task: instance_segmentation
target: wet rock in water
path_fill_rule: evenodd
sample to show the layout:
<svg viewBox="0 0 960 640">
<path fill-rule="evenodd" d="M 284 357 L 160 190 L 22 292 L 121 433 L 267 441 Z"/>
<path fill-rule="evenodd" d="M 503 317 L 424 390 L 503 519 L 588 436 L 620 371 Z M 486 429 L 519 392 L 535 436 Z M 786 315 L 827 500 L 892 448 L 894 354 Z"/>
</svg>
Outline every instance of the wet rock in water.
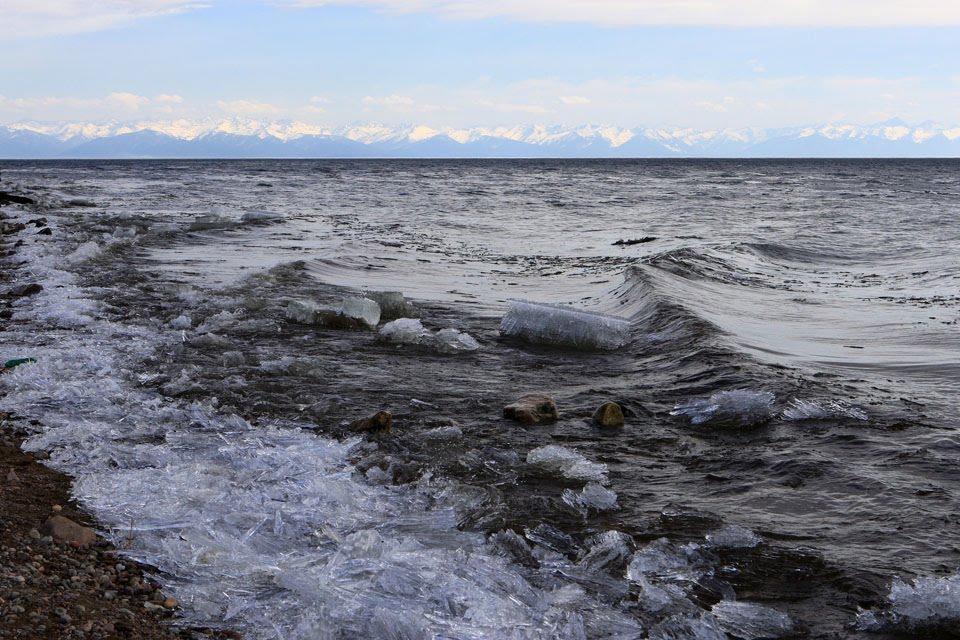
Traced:
<svg viewBox="0 0 960 640">
<path fill-rule="evenodd" d="M 16 286 L 9 291 L 9 294 L 14 297 L 26 297 L 35 295 L 44 290 L 41 284 L 33 283 Z"/>
<path fill-rule="evenodd" d="M 544 394 L 527 394 L 503 408 L 503 417 L 509 419 L 526 424 L 533 424 L 553 422 L 559 419 L 559 414 L 555 401 L 551 396 Z"/>
<path fill-rule="evenodd" d="M 52 231 L 50 227 L 46 227 L 38 231 L 36 235 L 43 235 L 48 236 L 52 235 Z"/>
<path fill-rule="evenodd" d="M 47 226 L 48 223 L 46 218 L 42 217 L 41 218 L 37 218 L 29 220 L 26 224 L 33 225 L 38 228 Z"/>
<path fill-rule="evenodd" d="M 658 239 L 656 237 L 648 236 L 638 238 L 630 239 L 620 239 L 611 244 L 614 246 L 629 246 L 651 242 L 652 242 Z"/>
<path fill-rule="evenodd" d="M 599 426 L 605 428 L 622 428 L 625 424 L 623 411 L 619 404 L 612 402 L 607 402 L 600 406 L 594 413 L 592 417 L 593 422 Z"/>
<path fill-rule="evenodd" d="M 82 198 L 74 198 L 64 202 L 64 207 L 85 208 L 90 208 L 98 206 L 96 203 L 90 200 Z"/>
<path fill-rule="evenodd" d="M 49 518 L 40 529 L 40 533 L 51 536 L 54 541 L 72 546 L 92 545 L 96 542 L 97 536 L 93 529 L 80 525 L 66 517 L 58 515 Z"/>
<path fill-rule="evenodd" d="M 15 195 L 4 191 L 0 191 L 0 204 L 5 204 L 9 203 L 16 204 L 35 204 L 34 200 L 28 197 Z"/>
<path fill-rule="evenodd" d="M 25 225 L 21 223 L 6 223 L 0 226 L 0 234 L 5 235 L 12 235 L 20 232 L 26 229 Z"/>
<path fill-rule="evenodd" d="M 350 424 L 350 430 L 357 432 L 381 432 L 390 431 L 392 424 L 392 414 L 386 411 L 379 411 L 371 417 L 355 421 Z"/>
</svg>

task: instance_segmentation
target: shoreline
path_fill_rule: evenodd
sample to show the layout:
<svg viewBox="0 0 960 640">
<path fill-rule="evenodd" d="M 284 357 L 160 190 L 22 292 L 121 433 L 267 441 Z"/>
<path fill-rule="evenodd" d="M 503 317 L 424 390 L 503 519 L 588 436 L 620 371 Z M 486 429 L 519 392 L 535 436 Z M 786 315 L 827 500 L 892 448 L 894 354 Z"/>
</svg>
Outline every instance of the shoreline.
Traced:
<svg viewBox="0 0 960 640">
<path fill-rule="evenodd" d="M 22 425 L 29 417 L 0 412 L 0 638 L 29 638 L 58 639 L 74 638 L 168 640 L 195 638 L 242 639 L 241 635 L 232 631 L 176 627 L 176 600 L 166 597 L 154 578 L 158 570 L 125 558 L 123 552 L 98 534 L 93 544 L 73 544 L 53 539 L 57 535 L 43 535 L 44 525 L 53 516 L 65 517 L 83 527 L 98 528 L 97 520 L 74 501 L 71 492 L 74 478 L 44 465 L 45 453 L 26 453 L 21 446 L 28 432 Z M 33 294 L 17 291 L 24 286 L 16 281 L 16 250 L 26 234 L 53 235 L 46 222 L 25 225 L 0 212 L 0 332 L 4 332 L 12 321 L 13 300 Z M 24 196 L 4 191 L 0 193 L 0 206 L 18 207 L 29 219 L 43 214 L 24 207 L 36 206 Z M 0 353 L 0 363 L 22 356 L 20 352 Z"/>
</svg>

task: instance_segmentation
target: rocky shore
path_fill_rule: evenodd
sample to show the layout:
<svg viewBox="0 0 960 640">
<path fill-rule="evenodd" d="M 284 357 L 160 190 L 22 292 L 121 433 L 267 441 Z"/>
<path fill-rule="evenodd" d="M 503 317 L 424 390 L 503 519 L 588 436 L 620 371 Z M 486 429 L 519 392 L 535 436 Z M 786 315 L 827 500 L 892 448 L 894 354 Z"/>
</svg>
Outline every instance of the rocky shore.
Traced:
<svg viewBox="0 0 960 640">
<path fill-rule="evenodd" d="M 166 640 L 192 638 L 241 638 L 233 631 L 179 628 L 175 625 L 178 602 L 162 593 L 153 578 L 154 570 L 124 558 L 122 551 L 95 534 L 96 522 L 72 501 L 70 493 L 72 478 L 43 465 L 44 453 L 32 454 L 21 450 L 28 418 L 0 412 L 0 638 L 65 639 L 73 638 Z M 16 282 L 16 249 L 27 235 L 49 236 L 53 234 L 45 219 L 30 214 L 30 222 L 14 222 L 0 210 L 0 333 L 13 321 L 13 300 L 39 293 L 41 285 L 26 286 Z M 30 208 L 34 203 L 27 196 L 0 191 L 0 206 Z M 0 368 L 8 358 L 5 348 L 0 354 Z"/>
</svg>

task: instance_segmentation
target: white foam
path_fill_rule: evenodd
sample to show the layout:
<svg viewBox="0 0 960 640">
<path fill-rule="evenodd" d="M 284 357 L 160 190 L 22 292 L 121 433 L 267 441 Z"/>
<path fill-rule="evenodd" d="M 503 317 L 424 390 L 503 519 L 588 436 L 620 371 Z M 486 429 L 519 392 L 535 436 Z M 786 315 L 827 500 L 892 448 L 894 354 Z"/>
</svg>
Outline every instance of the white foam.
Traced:
<svg viewBox="0 0 960 640">
<path fill-rule="evenodd" d="M 96 242 L 92 241 L 88 241 L 80 245 L 70 254 L 63 259 L 68 265 L 75 265 L 87 260 L 91 259 L 99 255 L 101 251 L 100 245 Z"/>
</svg>

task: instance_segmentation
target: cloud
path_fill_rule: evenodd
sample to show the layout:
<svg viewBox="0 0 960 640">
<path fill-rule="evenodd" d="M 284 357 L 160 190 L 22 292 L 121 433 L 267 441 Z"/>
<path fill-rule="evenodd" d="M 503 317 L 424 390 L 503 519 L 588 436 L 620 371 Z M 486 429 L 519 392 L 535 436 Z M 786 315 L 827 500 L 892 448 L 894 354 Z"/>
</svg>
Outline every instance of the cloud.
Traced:
<svg viewBox="0 0 960 640">
<path fill-rule="evenodd" d="M 108 115 L 117 115 L 130 114 L 157 107 L 165 109 L 164 105 L 184 103 L 184 99 L 179 96 L 162 95 L 151 98 L 127 92 L 115 92 L 103 97 L 88 98 L 74 97 L 45 97 L 13 98 L 0 95 L 0 109 L 23 112 L 28 115 L 48 110 L 79 110 L 98 111 Z"/>
<path fill-rule="evenodd" d="M 231 115 L 258 116 L 278 115 L 283 111 L 281 108 L 271 104 L 245 99 L 230 101 L 218 101 L 216 104 L 219 109 Z"/>
<path fill-rule="evenodd" d="M 416 102 L 411 97 L 393 94 L 388 96 L 383 97 L 365 96 L 361 101 L 364 105 L 371 106 L 378 106 L 398 108 L 408 108 L 413 106 Z"/>
<path fill-rule="evenodd" d="M 581 96 L 560 96 L 559 99 L 563 104 L 568 105 L 589 105 L 592 101 L 588 98 Z"/>
<path fill-rule="evenodd" d="M 333 104 L 333 100 L 323 96 L 313 96 L 308 99 L 311 104 Z"/>
<path fill-rule="evenodd" d="M 692 26 L 768 26 L 821 27 L 854 26 L 858 27 L 947 26 L 960 26 L 960 3 L 937 0 L 916 0 L 908 3 L 901 0 L 728 0 L 281 0 L 288 6 L 303 8 L 335 5 L 368 7 L 395 13 L 427 12 L 458 20 L 500 18 L 539 23 L 577 22 L 613 26 L 666 25 Z"/>
<path fill-rule="evenodd" d="M 694 103 L 696 107 L 719 113 L 727 112 L 738 101 L 732 96 L 724 96 L 721 100 L 715 101 L 698 101 Z"/>
<path fill-rule="evenodd" d="M 186 0 L 103 0 L 96 2 L 88 0 L 3 0 L 0 4 L 0 23 L 3 27 L 5 38 L 20 39 L 99 31 L 129 26 L 141 20 L 174 14 L 208 7 L 203 3 Z"/>
<path fill-rule="evenodd" d="M 541 105 L 535 104 L 523 104 L 504 102 L 482 101 L 478 105 L 497 112 L 512 113 L 524 113 L 541 115 L 554 113 Z"/>
</svg>

